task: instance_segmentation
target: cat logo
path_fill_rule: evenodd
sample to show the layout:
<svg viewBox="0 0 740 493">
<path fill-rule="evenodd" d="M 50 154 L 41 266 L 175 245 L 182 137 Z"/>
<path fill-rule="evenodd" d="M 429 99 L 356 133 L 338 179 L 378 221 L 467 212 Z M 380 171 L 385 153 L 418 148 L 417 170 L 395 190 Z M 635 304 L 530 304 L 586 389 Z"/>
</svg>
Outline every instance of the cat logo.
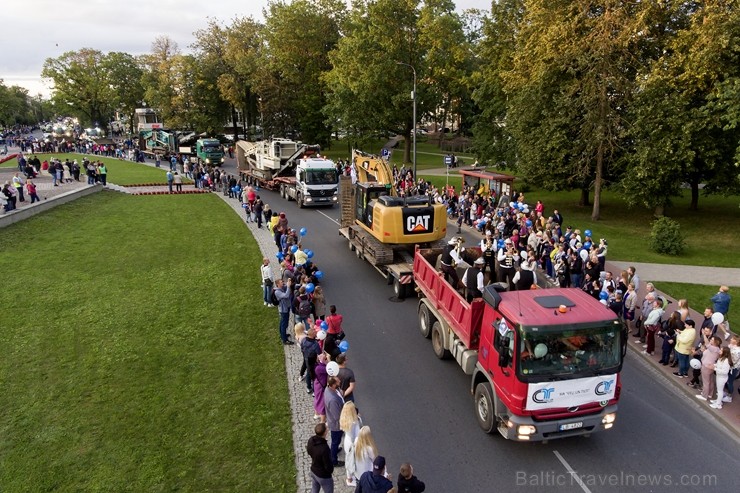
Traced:
<svg viewBox="0 0 740 493">
<path fill-rule="evenodd" d="M 406 231 L 410 233 L 423 233 L 429 231 L 430 215 L 426 214 L 425 215 L 413 216 L 408 216 L 406 219 Z"/>
</svg>

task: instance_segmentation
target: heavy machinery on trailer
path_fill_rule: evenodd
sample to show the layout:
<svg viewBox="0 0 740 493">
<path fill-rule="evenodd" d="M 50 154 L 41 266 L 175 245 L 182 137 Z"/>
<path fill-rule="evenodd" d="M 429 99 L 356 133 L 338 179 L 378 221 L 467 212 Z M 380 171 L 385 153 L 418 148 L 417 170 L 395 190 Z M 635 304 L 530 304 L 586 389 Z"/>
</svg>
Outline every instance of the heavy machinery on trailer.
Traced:
<svg viewBox="0 0 740 493">
<path fill-rule="evenodd" d="M 349 247 L 358 257 L 367 261 L 386 278 L 388 283 L 393 285 L 394 294 L 400 300 L 414 293 L 413 258 L 415 245 L 436 246 L 445 238 L 447 231 L 447 218 L 445 206 L 432 202 L 431 196 L 399 197 L 393 185 L 393 174 L 386 160 L 354 149 L 352 159 L 356 181 L 352 184 L 352 178 L 344 176 L 340 180 L 341 200 L 341 216 L 339 233 L 349 241 Z"/>
<path fill-rule="evenodd" d="M 238 141 L 236 147 L 236 155 L 238 168 L 242 180 L 251 185 L 258 185 L 269 190 L 278 190 L 283 198 L 296 201 L 299 207 L 318 205 L 333 206 L 338 200 L 338 171 L 334 162 L 319 156 L 320 148 L 288 139 L 274 138 L 269 140 L 256 142 Z"/>
<path fill-rule="evenodd" d="M 542 441 L 591 433 L 612 428 L 616 419 L 617 405 L 621 390 L 620 373 L 626 349 L 626 332 L 622 323 L 612 311 L 581 290 L 572 288 L 559 288 L 504 292 L 505 286 L 493 284 L 485 287 L 481 296 L 470 302 L 448 283 L 436 266 L 442 249 L 418 249 L 415 254 L 413 272 L 420 295 L 418 310 L 419 329 L 423 336 L 432 339 L 432 349 L 439 359 L 453 357 L 471 380 L 474 409 L 479 426 L 488 434 L 497 431 L 505 438 L 520 441 Z M 478 248 L 469 248 L 464 252 L 470 265 L 481 254 Z"/>
<path fill-rule="evenodd" d="M 166 156 L 177 154 L 187 156 L 191 162 L 198 164 L 219 165 L 223 163 L 225 159 L 223 148 L 219 140 L 210 138 L 201 138 L 194 132 L 181 132 L 165 129 L 164 123 L 160 121 L 155 111 L 150 108 L 140 108 L 135 110 L 137 118 L 137 130 L 139 134 L 139 148 L 144 154 Z"/>
</svg>

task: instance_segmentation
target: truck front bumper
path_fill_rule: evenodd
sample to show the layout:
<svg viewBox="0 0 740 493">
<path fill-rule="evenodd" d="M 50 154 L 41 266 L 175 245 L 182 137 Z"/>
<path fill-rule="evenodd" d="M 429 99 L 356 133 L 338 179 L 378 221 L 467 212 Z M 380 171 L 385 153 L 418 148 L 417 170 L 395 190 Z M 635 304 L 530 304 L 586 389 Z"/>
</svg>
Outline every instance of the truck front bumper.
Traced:
<svg viewBox="0 0 740 493">
<path fill-rule="evenodd" d="M 581 416 L 575 416 L 571 418 L 548 421 L 537 421 L 528 416 L 509 416 L 505 425 L 499 426 L 499 431 L 505 438 L 517 441 L 541 441 L 589 434 L 612 428 L 616 419 L 617 405 L 603 407 L 600 413 Z"/>
</svg>

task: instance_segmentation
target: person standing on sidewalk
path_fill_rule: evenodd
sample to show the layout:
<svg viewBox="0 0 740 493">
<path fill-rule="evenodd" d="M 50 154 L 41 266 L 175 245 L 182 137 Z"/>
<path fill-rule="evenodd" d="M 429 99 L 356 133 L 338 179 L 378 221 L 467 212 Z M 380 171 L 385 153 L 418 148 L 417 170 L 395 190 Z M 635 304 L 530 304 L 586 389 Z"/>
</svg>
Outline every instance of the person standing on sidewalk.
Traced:
<svg viewBox="0 0 740 493">
<path fill-rule="evenodd" d="M 166 177 L 169 193 L 173 193 L 173 188 L 174 176 L 171 170 L 166 171 Z"/>
<path fill-rule="evenodd" d="M 338 460 L 339 449 L 343 435 L 339 422 L 344 404 L 344 400 L 339 389 L 340 381 L 336 376 L 330 376 L 327 381 L 327 385 L 324 391 L 324 400 L 327 424 L 331 433 L 331 458 L 332 464 L 336 467 L 340 467 L 344 466 L 344 462 Z"/>
<path fill-rule="evenodd" d="M 710 300 L 713 304 L 713 311 L 721 313 L 726 317 L 728 312 L 731 299 L 728 286 L 720 286 L 718 293 L 713 296 Z"/>
<path fill-rule="evenodd" d="M 272 307 L 271 296 L 274 282 L 274 278 L 270 264 L 270 260 L 265 257 L 262 264 L 261 268 L 261 272 L 263 292 L 263 300 L 264 306 L 268 306 Z"/>
<path fill-rule="evenodd" d="M 37 191 L 36 186 L 31 179 L 29 179 L 26 184 L 26 188 L 32 204 L 40 200 L 37 194 Z"/>
<path fill-rule="evenodd" d="M 721 339 L 717 336 L 712 336 L 702 353 L 701 362 L 702 392 L 696 396 L 699 400 L 707 401 L 711 399 L 715 391 L 715 385 L 714 370 L 715 364 L 719 358 L 720 354 Z"/>
<path fill-rule="evenodd" d="M 183 181 L 182 180 L 182 176 L 176 171 L 174 174 L 173 181 L 175 185 L 175 188 L 177 192 L 182 192 L 182 185 Z"/>
<path fill-rule="evenodd" d="M 664 313 L 661 302 L 659 300 L 655 300 L 652 305 L 652 309 L 645 320 L 644 324 L 646 333 L 646 343 L 644 346 L 643 354 L 647 354 L 651 355 L 654 354 L 655 348 L 655 334 L 661 327 L 661 319 Z"/>
<path fill-rule="evenodd" d="M 291 309 L 291 304 L 292 290 L 291 288 L 292 282 L 289 278 L 285 283 L 280 279 L 275 282 L 274 294 L 278 301 L 279 321 L 279 332 L 281 340 L 284 345 L 290 345 L 295 344 L 288 338 L 287 331 Z"/>
<path fill-rule="evenodd" d="M 684 323 L 684 328 L 677 331 L 675 351 L 676 351 L 678 359 L 678 371 L 673 374 L 679 377 L 684 378 L 688 377 L 688 373 L 690 357 L 692 353 L 692 348 L 696 335 L 695 322 L 688 318 Z"/>
<path fill-rule="evenodd" d="M 652 310 L 654 301 L 655 301 L 656 297 L 654 290 L 654 286 L 649 282 L 646 286 L 647 292 L 642 302 L 639 320 L 635 322 L 636 332 L 632 335 L 638 338 L 640 343 L 644 344 L 646 339 L 645 321 Z"/>
<path fill-rule="evenodd" d="M 716 400 L 711 403 L 710 406 L 715 409 L 722 409 L 724 398 L 724 387 L 728 380 L 729 372 L 732 366 L 730 347 L 723 347 L 721 349 L 719 357 L 717 361 L 714 365 L 715 377 L 715 385 L 717 393 Z"/>
<path fill-rule="evenodd" d="M 306 449 L 311 459 L 310 475 L 312 482 L 311 493 L 317 493 L 322 490 L 326 493 L 333 493 L 334 489 L 333 473 L 334 467 L 332 463 L 330 451 L 326 438 L 329 430 L 325 423 L 317 423 L 314 429 L 315 435 L 309 438 Z"/>
<path fill-rule="evenodd" d="M 98 166 L 98 172 L 99 178 L 103 186 L 107 186 L 107 169 L 104 163 L 101 161 Z"/>
</svg>

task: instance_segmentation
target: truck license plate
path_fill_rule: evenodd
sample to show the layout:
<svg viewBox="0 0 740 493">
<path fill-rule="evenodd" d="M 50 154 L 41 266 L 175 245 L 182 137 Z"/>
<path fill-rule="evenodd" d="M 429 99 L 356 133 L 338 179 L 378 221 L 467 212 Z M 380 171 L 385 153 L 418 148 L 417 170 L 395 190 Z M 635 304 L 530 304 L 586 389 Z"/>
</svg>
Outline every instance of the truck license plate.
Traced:
<svg viewBox="0 0 740 493">
<path fill-rule="evenodd" d="M 571 423 L 560 425 L 559 430 L 562 431 L 575 429 L 582 428 L 583 426 L 583 422 L 574 422 L 576 423 Z"/>
</svg>

